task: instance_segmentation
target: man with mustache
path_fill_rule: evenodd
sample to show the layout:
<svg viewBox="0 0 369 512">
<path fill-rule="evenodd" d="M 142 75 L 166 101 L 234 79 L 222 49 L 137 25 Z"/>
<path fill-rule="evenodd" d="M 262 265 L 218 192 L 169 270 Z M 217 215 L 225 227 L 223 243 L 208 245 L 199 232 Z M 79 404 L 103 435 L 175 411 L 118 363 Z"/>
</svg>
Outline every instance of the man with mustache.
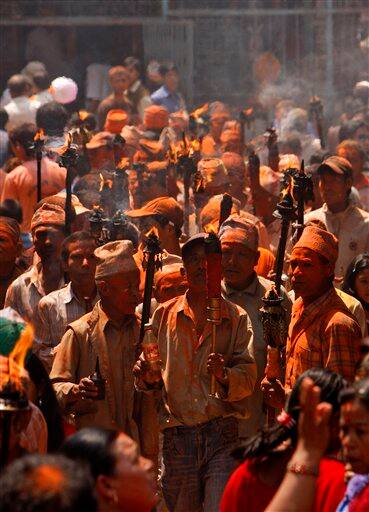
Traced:
<svg viewBox="0 0 369 512">
<path fill-rule="evenodd" d="M 256 378 L 256 366 L 252 357 L 253 347 L 251 326 L 247 315 L 242 309 L 225 299 L 221 299 L 221 321 L 216 330 L 216 352 L 211 351 L 211 326 L 207 319 L 207 307 L 205 234 L 201 233 L 190 238 L 182 247 L 183 270 L 189 286 L 186 293 L 159 306 L 152 317 L 153 331 L 157 337 L 162 363 L 162 380 L 158 383 L 153 383 L 144 360 L 140 359 L 135 365 L 136 387 L 146 392 L 162 389 L 163 405 L 159 418 L 160 426 L 163 432 L 163 460 L 164 470 L 162 480 L 163 492 L 169 511 L 183 512 L 191 510 L 218 510 L 222 492 L 234 465 L 230 452 L 238 438 L 237 418 L 245 414 L 245 398 L 252 393 Z M 216 377 L 217 397 L 209 397 L 211 375 Z"/>
</svg>

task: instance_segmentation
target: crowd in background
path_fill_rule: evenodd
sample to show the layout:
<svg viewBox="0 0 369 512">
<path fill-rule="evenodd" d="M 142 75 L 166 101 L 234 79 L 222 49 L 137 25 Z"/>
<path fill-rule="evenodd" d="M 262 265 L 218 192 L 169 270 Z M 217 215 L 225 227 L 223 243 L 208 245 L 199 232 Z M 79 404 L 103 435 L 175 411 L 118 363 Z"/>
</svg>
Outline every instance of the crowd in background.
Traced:
<svg viewBox="0 0 369 512">
<path fill-rule="evenodd" d="M 50 81 L 45 63 L 32 60 L 19 73 L 10 77 L 1 98 L 0 123 L 0 436 L 1 440 L 0 511 L 134 511 L 165 510 L 181 512 L 280 511 L 369 511 L 369 77 L 353 85 L 351 95 L 341 99 L 339 119 L 324 119 L 316 97 L 306 106 L 287 96 L 276 97 L 267 112 L 256 100 L 248 108 L 229 106 L 216 97 L 191 112 L 183 96 L 178 68 L 171 62 L 150 62 L 143 77 L 140 60 L 129 56 L 113 67 L 93 63 L 87 68 L 84 109 L 73 111 L 79 88 L 71 78 L 61 76 Z M 311 178 L 312 195 L 305 197 L 303 230 L 297 239 L 293 222 L 287 235 L 280 294 L 288 329 L 287 342 L 278 361 L 267 342 L 261 317 L 262 299 L 273 289 L 281 237 L 281 220 L 274 213 L 282 198 L 291 193 L 290 171 L 303 169 Z M 141 351 L 140 320 L 145 309 L 146 243 L 153 229 L 160 242 L 162 267 L 155 270 L 150 306 L 150 327 L 145 329 L 145 340 L 152 336 L 161 360 L 155 372 Z M 208 311 L 206 243 L 209 231 L 218 233 L 222 256 L 221 309 L 214 349 Z M 5 418 L 10 383 L 27 403 L 11 415 L 10 428 Z M 72 146 L 80 159 L 69 165 L 64 157 Z M 28 336 L 29 342 L 21 359 L 16 350 Z M 222 217 L 225 193 L 231 202 L 226 218 Z M 71 186 L 71 210 L 66 204 Z M 276 411 L 274 422 L 270 420 L 270 410 Z M 215 381 L 216 397 L 209 391 Z M 105 382 L 101 394 L 98 380 Z"/>
</svg>

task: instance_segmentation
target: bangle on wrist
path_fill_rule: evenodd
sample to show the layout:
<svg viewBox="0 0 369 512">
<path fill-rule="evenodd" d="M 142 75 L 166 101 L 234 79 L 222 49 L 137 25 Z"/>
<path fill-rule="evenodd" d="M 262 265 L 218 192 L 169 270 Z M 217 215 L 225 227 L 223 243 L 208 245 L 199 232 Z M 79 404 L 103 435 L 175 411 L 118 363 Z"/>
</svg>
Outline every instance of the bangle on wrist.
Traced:
<svg viewBox="0 0 369 512">
<path fill-rule="evenodd" d="M 318 477 L 319 475 L 319 465 L 308 464 L 296 462 L 289 462 L 287 466 L 287 472 L 293 473 L 302 476 L 309 476 Z"/>
</svg>

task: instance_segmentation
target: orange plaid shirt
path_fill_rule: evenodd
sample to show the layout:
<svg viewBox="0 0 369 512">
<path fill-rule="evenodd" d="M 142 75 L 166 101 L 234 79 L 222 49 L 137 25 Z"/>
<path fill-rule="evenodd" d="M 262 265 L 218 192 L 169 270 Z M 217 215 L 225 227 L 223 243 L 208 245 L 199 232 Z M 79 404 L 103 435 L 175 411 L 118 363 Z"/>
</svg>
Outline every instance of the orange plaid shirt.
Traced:
<svg viewBox="0 0 369 512">
<path fill-rule="evenodd" d="M 362 336 L 361 330 L 357 322 L 333 288 L 305 308 L 300 296 L 292 306 L 292 313 L 286 350 L 286 388 L 292 388 L 299 376 L 308 369 L 315 367 L 327 368 L 340 374 L 349 381 L 354 381 L 356 367 L 360 357 L 360 343 Z"/>
</svg>

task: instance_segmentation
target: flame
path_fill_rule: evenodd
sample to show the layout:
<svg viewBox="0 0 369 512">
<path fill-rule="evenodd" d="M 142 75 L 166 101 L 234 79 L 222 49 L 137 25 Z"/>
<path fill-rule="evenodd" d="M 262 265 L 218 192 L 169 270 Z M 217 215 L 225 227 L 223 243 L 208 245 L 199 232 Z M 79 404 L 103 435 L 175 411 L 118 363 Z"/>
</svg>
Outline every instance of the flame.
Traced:
<svg viewBox="0 0 369 512">
<path fill-rule="evenodd" d="M 208 223 L 204 228 L 204 232 L 208 234 L 212 234 L 217 235 L 218 230 L 218 226 L 219 222 L 218 223 L 214 222 L 216 223 Z"/>
<path fill-rule="evenodd" d="M 78 113 L 79 118 L 82 123 L 89 115 L 89 112 L 88 112 L 84 110 L 80 110 Z"/>
<path fill-rule="evenodd" d="M 112 189 L 113 185 L 113 181 L 110 179 L 106 178 L 105 179 L 101 172 L 99 175 L 100 177 L 100 185 L 99 192 L 102 192 L 104 189 L 109 188 L 107 189 Z"/>
<path fill-rule="evenodd" d="M 209 103 L 205 103 L 205 104 L 198 108 L 193 111 L 193 112 L 189 115 L 195 119 L 197 119 L 207 112 L 209 109 Z"/>
<path fill-rule="evenodd" d="M 38 141 L 42 139 L 45 135 L 45 133 L 43 129 L 41 127 L 36 133 L 33 140 L 36 141 Z"/>
<path fill-rule="evenodd" d="M 158 230 L 156 226 L 153 226 L 145 235 L 146 238 L 151 237 L 149 236 L 154 235 L 158 238 L 159 238 L 159 234 Z"/>
<path fill-rule="evenodd" d="M 129 168 L 130 164 L 130 159 L 127 157 L 122 157 L 117 166 L 118 169 L 125 169 Z"/>
<path fill-rule="evenodd" d="M 8 364 L 9 372 L 0 372 L 0 389 L 4 388 L 6 384 L 10 383 L 12 387 L 19 391 L 23 391 L 22 378 L 24 375 L 24 368 L 26 356 L 28 351 L 32 346 L 34 335 L 33 327 L 28 323 L 20 336 L 12 351 L 8 357 Z"/>
<path fill-rule="evenodd" d="M 293 198 L 293 180 L 290 180 L 286 188 L 284 188 L 281 192 L 281 199 L 284 199 L 287 195 L 291 195 Z"/>
<path fill-rule="evenodd" d="M 244 115 L 244 116 L 248 117 L 252 115 L 254 111 L 254 110 L 251 106 L 250 108 L 246 108 L 242 110 L 242 112 Z"/>
</svg>

